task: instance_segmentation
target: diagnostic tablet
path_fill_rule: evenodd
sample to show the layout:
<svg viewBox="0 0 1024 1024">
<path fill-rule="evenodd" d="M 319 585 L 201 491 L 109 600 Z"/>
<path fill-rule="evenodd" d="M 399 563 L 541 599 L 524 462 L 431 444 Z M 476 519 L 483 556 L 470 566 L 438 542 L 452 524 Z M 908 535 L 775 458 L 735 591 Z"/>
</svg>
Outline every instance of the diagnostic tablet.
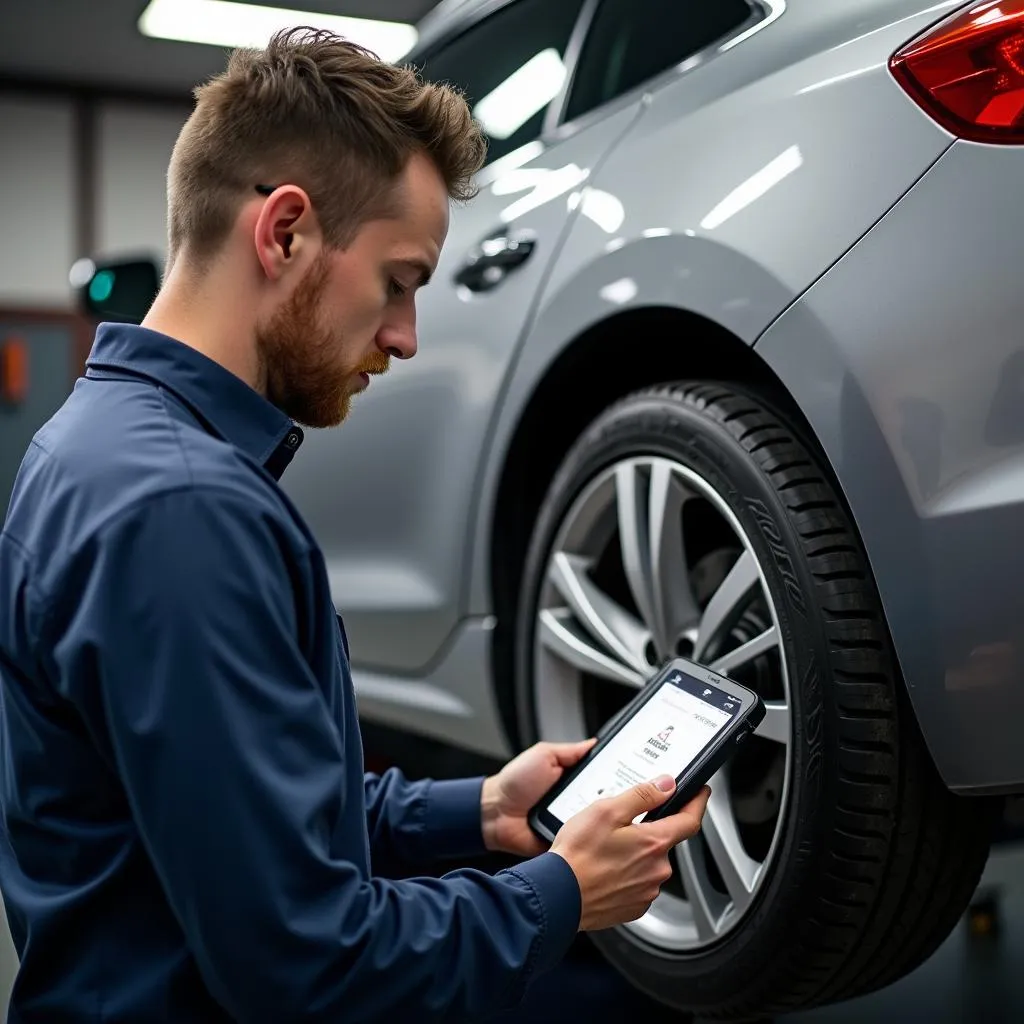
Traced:
<svg viewBox="0 0 1024 1024">
<path fill-rule="evenodd" d="M 667 802 L 635 820 L 652 820 L 673 813 L 692 799 L 762 721 L 766 708 L 756 693 L 688 659 L 675 659 L 652 679 L 599 733 L 597 742 L 579 763 L 571 768 L 531 811 L 528 821 L 537 834 L 550 841 L 565 822 L 598 799 L 615 796 L 637 783 L 668 774 L 676 779 L 676 792 Z"/>
</svg>

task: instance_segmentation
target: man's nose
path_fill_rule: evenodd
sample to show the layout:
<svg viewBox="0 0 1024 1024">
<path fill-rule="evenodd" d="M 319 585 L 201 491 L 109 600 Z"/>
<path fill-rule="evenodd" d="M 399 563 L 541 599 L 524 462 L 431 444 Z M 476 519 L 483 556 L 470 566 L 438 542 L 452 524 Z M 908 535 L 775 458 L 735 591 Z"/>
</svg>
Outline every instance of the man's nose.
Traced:
<svg viewBox="0 0 1024 1024">
<path fill-rule="evenodd" d="M 417 353 L 417 336 L 415 326 L 409 324 L 401 326 L 389 325 L 382 328 L 377 334 L 377 345 L 380 350 L 397 359 L 410 359 Z"/>
</svg>

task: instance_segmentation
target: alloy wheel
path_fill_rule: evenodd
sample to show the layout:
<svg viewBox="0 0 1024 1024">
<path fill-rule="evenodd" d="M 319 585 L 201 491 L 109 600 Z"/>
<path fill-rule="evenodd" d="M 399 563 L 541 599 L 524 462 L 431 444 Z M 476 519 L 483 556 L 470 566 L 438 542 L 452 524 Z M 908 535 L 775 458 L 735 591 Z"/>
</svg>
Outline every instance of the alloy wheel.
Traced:
<svg viewBox="0 0 1024 1024">
<path fill-rule="evenodd" d="M 744 919 L 766 877 L 779 842 L 790 785 L 791 696 L 784 649 L 774 604 L 761 565 L 736 515 L 712 484 L 681 462 L 665 457 L 646 456 L 622 459 L 593 478 L 572 504 L 557 530 L 539 595 L 534 635 L 533 682 L 537 726 L 541 739 L 575 739 L 591 735 L 671 658 L 681 654 L 758 691 L 768 711 L 754 738 L 711 781 L 712 795 L 700 834 L 674 850 L 674 876 L 647 914 L 623 929 L 636 940 L 668 953 L 696 953 L 718 942 Z"/>
</svg>

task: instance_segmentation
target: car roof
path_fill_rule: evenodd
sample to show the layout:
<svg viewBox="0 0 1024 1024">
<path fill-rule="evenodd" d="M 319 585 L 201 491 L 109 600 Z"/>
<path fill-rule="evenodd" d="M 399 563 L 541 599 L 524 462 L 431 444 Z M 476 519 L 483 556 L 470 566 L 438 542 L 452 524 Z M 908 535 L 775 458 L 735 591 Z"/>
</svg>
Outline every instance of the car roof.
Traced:
<svg viewBox="0 0 1024 1024">
<path fill-rule="evenodd" d="M 439 39 L 449 34 L 452 30 L 465 22 L 473 20 L 475 15 L 485 8 L 492 9 L 502 6 L 502 0 L 441 0 L 417 23 L 418 39 L 410 57 L 431 46 Z"/>
</svg>

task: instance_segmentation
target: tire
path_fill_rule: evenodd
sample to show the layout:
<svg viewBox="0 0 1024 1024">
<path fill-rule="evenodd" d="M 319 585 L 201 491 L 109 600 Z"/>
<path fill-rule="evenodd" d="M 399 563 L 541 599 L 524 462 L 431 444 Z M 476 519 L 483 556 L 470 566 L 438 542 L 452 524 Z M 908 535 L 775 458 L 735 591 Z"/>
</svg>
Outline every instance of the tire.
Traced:
<svg viewBox="0 0 1024 1024">
<path fill-rule="evenodd" d="M 516 699 L 524 741 L 563 738 L 544 726 L 544 667 L 552 656 L 539 640 L 538 616 L 556 540 L 572 524 L 572 512 L 609 469 L 639 457 L 666 460 L 697 477 L 716 492 L 749 542 L 778 630 L 778 671 L 787 682 L 790 731 L 786 746 L 788 788 L 774 820 L 775 833 L 749 906 L 719 938 L 690 940 L 690 947 L 675 949 L 627 926 L 591 936 L 602 952 L 635 986 L 672 1007 L 720 1020 L 747 1020 L 848 999 L 890 984 L 922 963 L 946 938 L 971 898 L 985 863 L 1000 801 L 953 796 L 942 783 L 929 757 L 904 691 L 868 561 L 843 503 L 813 449 L 767 400 L 729 385 L 684 382 L 634 394 L 609 409 L 588 428 L 562 462 L 541 509 L 526 560 L 516 627 Z M 591 676 L 581 673 L 583 702 Z"/>
</svg>

